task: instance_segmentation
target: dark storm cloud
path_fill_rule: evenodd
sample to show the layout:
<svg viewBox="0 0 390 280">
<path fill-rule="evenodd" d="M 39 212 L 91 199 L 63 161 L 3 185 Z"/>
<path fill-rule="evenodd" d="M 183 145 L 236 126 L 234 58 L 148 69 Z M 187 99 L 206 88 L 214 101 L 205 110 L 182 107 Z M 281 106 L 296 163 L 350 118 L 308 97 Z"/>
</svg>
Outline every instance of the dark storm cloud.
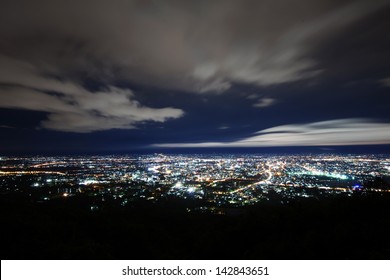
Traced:
<svg viewBox="0 0 390 280">
<path fill-rule="evenodd" d="M 35 1 L 3 1 L 0 17 L 3 23 L 0 28 L 2 40 L 1 49 L 4 53 L 39 65 L 43 71 L 59 75 L 83 72 L 99 78 L 114 79 L 119 75 L 126 79 L 173 87 L 190 87 L 194 90 L 202 91 L 227 89 L 233 81 L 263 85 L 276 84 L 310 77 L 322 70 L 315 58 L 309 56 L 316 43 L 328 37 L 383 6 L 388 1 L 350 1 L 306 0 L 280 1 L 276 0 L 252 1 L 127 1 L 120 0 L 106 1 L 93 0 L 69 1 L 39 0 Z"/>
<path fill-rule="evenodd" d="M 0 81 L 4 86 L 0 89 L 0 108 L 17 108 L 49 112 L 48 119 L 41 124 L 46 128 L 68 131 L 86 132 L 114 128 L 130 128 L 143 121 L 161 121 L 182 116 L 183 110 L 171 108 L 150 108 L 137 103 L 132 91 L 112 87 L 118 81 L 125 81 L 158 87 L 196 92 L 222 92 L 227 90 L 235 83 L 252 84 L 258 86 L 266 86 L 312 78 L 326 71 L 314 54 L 319 45 L 361 19 L 384 7 L 388 1 L 355 1 L 303 0 L 281 1 L 275 0 L 253 1 L 149 1 L 99 0 L 65 1 L 46 0 L 26 1 L 2 1 L 0 12 L 0 52 L 1 56 Z M 106 85 L 105 89 L 94 93 L 82 87 L 84 79 L 92 79 Z M 272 97 L 262 97 L 252 105 L 260 108 L 270 106 L 276 102 Z"/>
</svg>

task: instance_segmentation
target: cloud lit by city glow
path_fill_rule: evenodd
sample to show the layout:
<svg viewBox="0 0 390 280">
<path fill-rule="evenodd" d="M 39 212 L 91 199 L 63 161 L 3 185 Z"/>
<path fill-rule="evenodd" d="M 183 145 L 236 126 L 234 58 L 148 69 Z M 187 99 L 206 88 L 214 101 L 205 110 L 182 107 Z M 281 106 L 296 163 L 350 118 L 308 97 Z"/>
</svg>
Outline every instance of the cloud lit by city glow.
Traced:
<svg viewBox="0 0 390 280">
<path fill-rule="evenodd" d="M 190 143 L 175 143 L 157 144 L 152 146 L 163 147 L 179 148 L 188 147 L 263 147 L 286 146 L 318 146 L 355 145 L 390 144 L 390 123 L 381 123 L 363 119 L 341 119 L 305 124 L 293 124 L 277 126 L 259 131 L 252 136 L 232 142 L 212 142 Z"/>
</svg>

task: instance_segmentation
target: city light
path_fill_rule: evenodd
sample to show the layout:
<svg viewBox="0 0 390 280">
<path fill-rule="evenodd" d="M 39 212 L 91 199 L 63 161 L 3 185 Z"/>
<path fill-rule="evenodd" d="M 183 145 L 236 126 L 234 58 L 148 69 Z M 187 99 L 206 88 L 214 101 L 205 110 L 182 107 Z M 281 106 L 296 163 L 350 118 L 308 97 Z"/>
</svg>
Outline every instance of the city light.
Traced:
<svg viewBox="0 0 390 280">
<path fill-rule="evenodd" d="M 90 198 L 90 211 L 98 211 L 101 204 L 114 202 L 125 207 L 136 201 L 147 201 L 151 203 L 177 198 L 197 205 L 194 210 L 205 211 L 215 212 L 213 207 L 239 207 L 268 202 L 284 204 L 296 199 L 308 199 L 335 196 L 350 196 L 354 193 L 390 193 L 390 184 L 382 179 L 390 176 L 390 160 L 387 156 L 375 155 L 356 156 L 352 155 L 287 155 L 232 155 L 228 154 L 214 155 L 155 155 L 128 156 L 64 157 L 40 157 L 22 158 L 2 157 L 0 172 L 0 186 L 4 191 L 25 192 L 33 199 L 43 202 L 54 200 L 59 197 L 77 197 Z M 15 180 L 27 183 L 25 188 L 21 185 L 15 187 Z"/>
</svg>

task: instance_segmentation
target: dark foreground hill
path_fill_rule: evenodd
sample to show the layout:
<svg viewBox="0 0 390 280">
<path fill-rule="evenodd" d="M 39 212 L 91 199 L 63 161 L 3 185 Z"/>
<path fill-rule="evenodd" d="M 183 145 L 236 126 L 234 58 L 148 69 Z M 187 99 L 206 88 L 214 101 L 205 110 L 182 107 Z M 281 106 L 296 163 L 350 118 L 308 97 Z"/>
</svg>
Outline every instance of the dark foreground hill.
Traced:
<svg viewBox="0 0 390 280">
<path fill-rule="evenodd" d="M 263 205 L 253 206 L 233 215 L 222 215 L 188 212 L 184 205 L 173 202 L 155 204 L 141 203 L 125 208 L 108 205 L 99 211 L 91 212 L 85 201 L 76 198 L 43 204 L 35 203 L 13 197 L 2 196 L 0 202 L 1 224 L 1 259 L 390 259 L 390 241 L 389 237 L 390 219 L 390 197 L 375 196 L 302 201 L 283 205 Z"/>
</svg>

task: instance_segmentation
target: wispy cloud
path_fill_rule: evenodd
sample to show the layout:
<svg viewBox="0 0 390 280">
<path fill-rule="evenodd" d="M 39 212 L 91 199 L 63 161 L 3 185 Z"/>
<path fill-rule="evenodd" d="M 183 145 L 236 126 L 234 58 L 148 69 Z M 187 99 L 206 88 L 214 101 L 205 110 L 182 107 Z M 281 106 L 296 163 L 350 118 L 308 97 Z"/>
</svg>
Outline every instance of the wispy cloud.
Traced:
<svg viewBox="0 0 390 280">
<path fill-rule="evenodd" d="M 0 128 L 13 129 L 14 127 L 6 125 L 0 125 Z"/>
<path fill-rule="evenodd" d="M 367 119 L 355 119 L 340 119 L 304 124 L 293 124 L 278 126 L 262 130 L 249 137 L 231 142 L 214 142 L 192 143 L 170 143 L 158 144 L 152 145 L 158 147 L 169 147 L 173 148 L 188 147 L 263 147 L 286 146 L 327 146 L 350 145 L 363 145 L 390 144 L 390 123 L 382 123 Z"/>
<path fill-rule="evenodd" d="M 226 125 L 223 125 L 217 128 L 220 130 L 225 130 L 230 128 L 230 127 Z"/>
<path fill-rule="evenodd" d="M 271 106 L 275 104 L 276 103 L 276 99 L 272 98 L 262 98 L 258 99 L 256 103 L 253 104 L 253 107 L 259 108 L 263 108 Z"/>
<path fill-rule="evenodd" d="M 386 78 L 379 80 L 379 82 L 382 86 L 386 87 L 390 87 L 390 77 Z"/>
</svg>

